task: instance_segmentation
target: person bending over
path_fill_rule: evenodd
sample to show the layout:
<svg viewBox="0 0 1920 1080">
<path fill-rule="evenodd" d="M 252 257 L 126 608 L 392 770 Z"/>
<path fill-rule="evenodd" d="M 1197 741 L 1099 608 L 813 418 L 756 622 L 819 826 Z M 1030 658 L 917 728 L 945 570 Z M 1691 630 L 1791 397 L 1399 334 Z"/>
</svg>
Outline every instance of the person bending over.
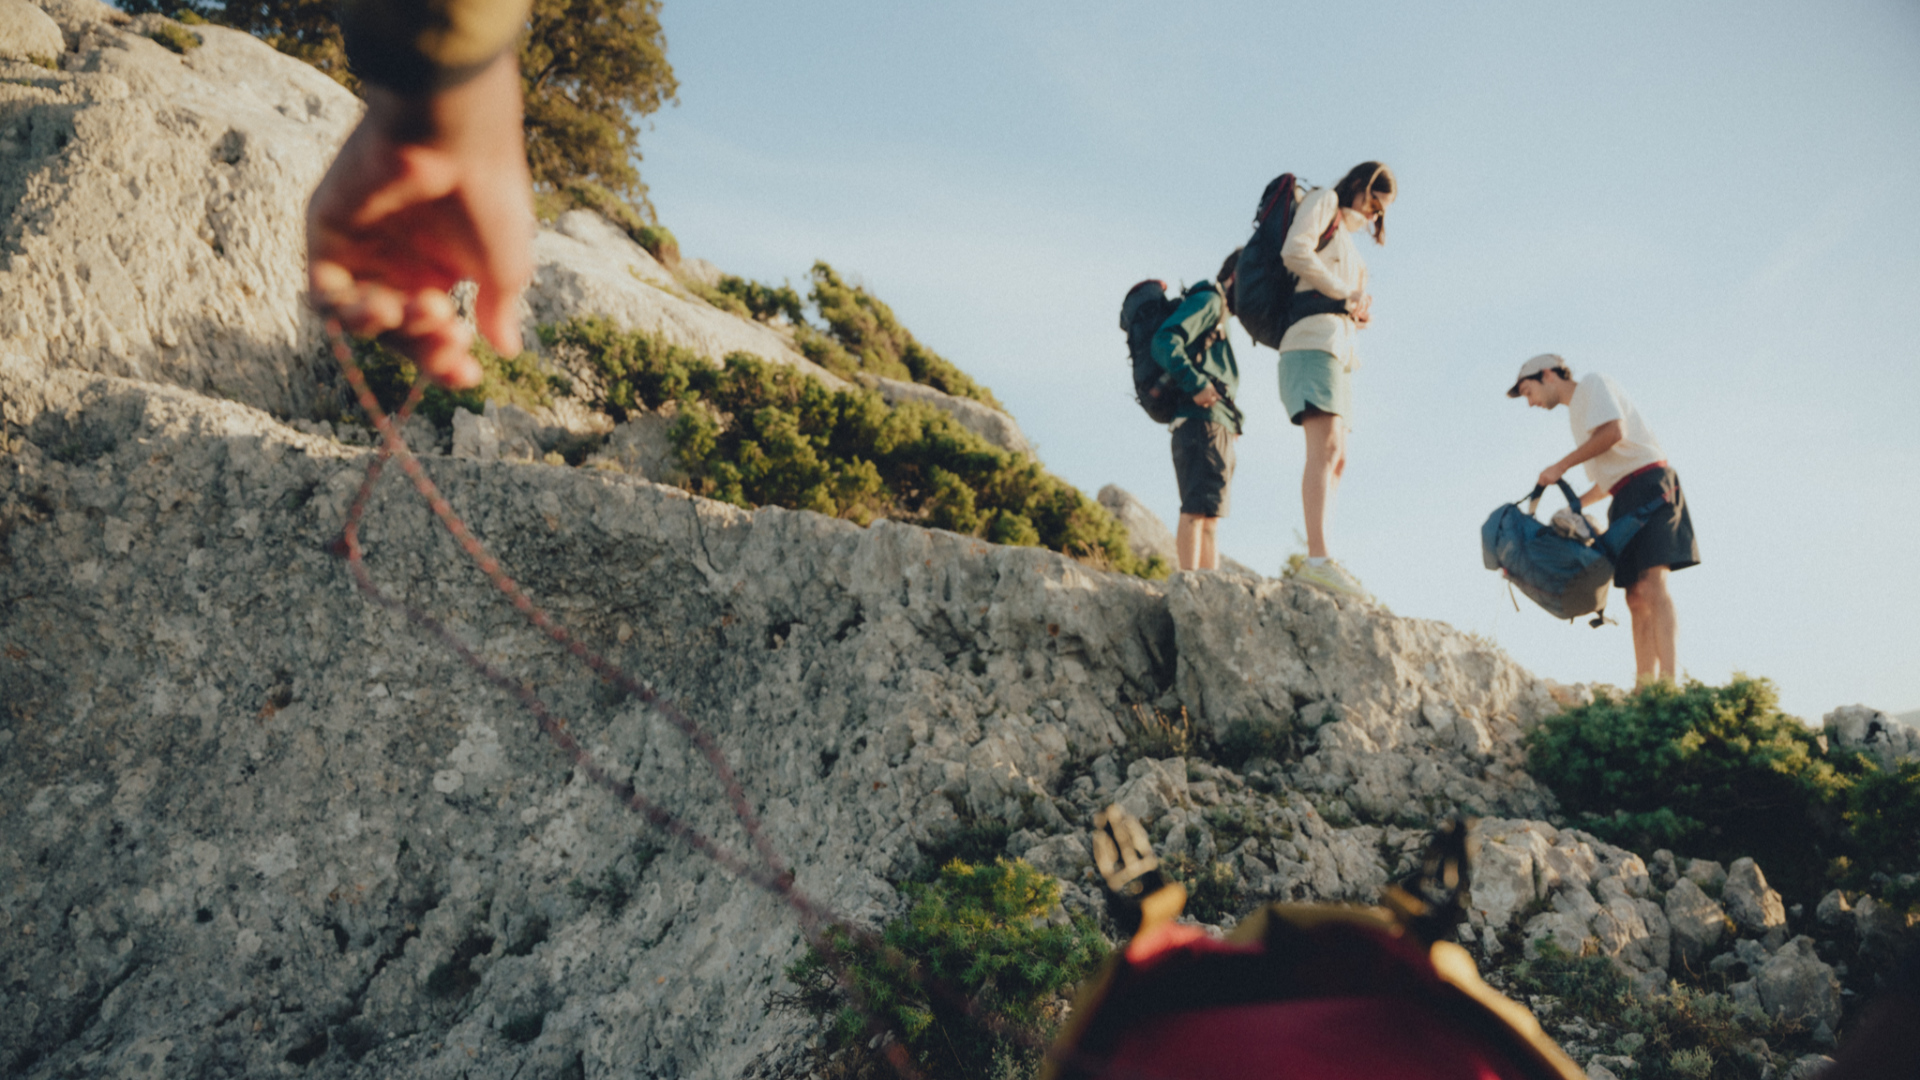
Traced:
<svg viewBox="0 0 1920 1080">
<path fill-rule="evenodd" d="M 1280 341 L 1279 389 L 1289 420 L 1305 430 L 1306 460 L 1301 488 L 1308 549 L 1306 564 L 1297 575 L 1300 580 L 1330 591 L 1358 598 L 1367 596 L 1356 580 L 1329 557 L 1327 533 L 1331 504 L 1345 470 L 1347 433 L 1352 417 L 1350 382 L 1358 361 L 1354 340 L 1357 330 L 1370 325 L 1371 305 L 1366 268 L 1348 233 L 1370 228 L 1376 243 L 1384 243 L 1384 213 L 1398 193 L 1393 173 L 1379 162 L 1365 162 L 1353 168 L 1333 189 L 1313 189 L 1303 198 L 1282 245 L 1281 260 L 1298 279 L 1297 292 L 1316 292 L 1346 302 L 1346 312 L 1308 315 L 1291 323 Z"/>
<path fill-rule="evenodd" d="M 1576 465 L 1583 465 L 1593 486 L 1580 497 L 1583 507 L 1610 497 L 1608 523 L 1663 499 L 1668 507 L 1651 515 L 1616 560 L 1614 584 L 1625 589 L 1630 613 L 1638 682 L 1676 679 L 1677 616 L 1668 586 L 1670 572 L 1699 564 L 1700 556 L 1688 507 L 1675 470 L 1667 463 L 1663 449 L 1635 406 L 1611 378 L 1595 372 L 1575 381 L 1566 362 L 1557 354 L 1542 354 L 1525 361 L 1506 396 L 1524 398 L 1530 406 L 1548 410 L 1567 406 L 1576 449 L 1540 472 L 1537 483 L 1550 488 Z"/>
</svg>

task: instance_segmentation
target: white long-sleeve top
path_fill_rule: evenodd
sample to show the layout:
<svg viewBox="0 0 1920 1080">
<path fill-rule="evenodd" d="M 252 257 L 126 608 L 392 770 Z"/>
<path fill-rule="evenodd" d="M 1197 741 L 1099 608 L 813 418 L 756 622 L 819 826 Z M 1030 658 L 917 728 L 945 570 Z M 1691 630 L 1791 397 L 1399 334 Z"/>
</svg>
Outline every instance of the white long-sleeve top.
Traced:
<svg viewBox="0 0 1920 1080">
<path fill-rule="evenodd" d="M 1341 300 L 1365 292 L 1367 270 L 1347 227 L 1352 223 L 1339 205 L 1336 192 L 1329 188 L 1310 189 L 1297 209 L 1281 250 L 1283 264 L 1299 278 L 1298 292 L 1316 291 Z M 1295 321 L 1284 334 L 1278 350 L 1318 350 L 1327 352 L 1343 362 L 1347 371 L 1355 370 L 1360 364 L 1355 346 L 1356 325 L 1349 316 L 1319 313 Z M 1325 249 L 1316 251 L 1319 239 L 1336 216 L 1341 216 L 1341 225 Z"/>
</svg>

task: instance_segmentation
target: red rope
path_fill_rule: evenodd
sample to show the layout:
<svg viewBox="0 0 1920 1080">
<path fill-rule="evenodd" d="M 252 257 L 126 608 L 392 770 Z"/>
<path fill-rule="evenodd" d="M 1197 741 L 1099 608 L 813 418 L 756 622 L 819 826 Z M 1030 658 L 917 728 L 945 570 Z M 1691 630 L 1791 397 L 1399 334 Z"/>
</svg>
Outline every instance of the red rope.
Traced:
<svg viewBox="0 0 1920 1080">
<path fill-rule="evenodd" d="M 831 925 L 896 969 L 909 972 L 924 989 L 998 1036 L 1053 1055 L 1047 1043 L 980 1005 L 976 1000 L 906 966 L 905 961 L 870 932 L 846 922 L 806 896 L 772 846 L 739 781 L 715 740 L 670 702 L 583 643 L 536 604 L 465 525 L 407 445 L 400 431 L 423 397 L 426 379 L 416 381 L 400 408 L 390 417 L 374 396 L 335 318 L 324 320 L 332 351 L 360 404 L 380 434 L 380 442 L 348 510 L 342 532 L 331 550 L 345 558 L 357 587 L 374 602 L 429 632 L 485 679 L 517 700 L 536 720 L 540 731 L 568 755 L 578 770 L 654 826 L 678 838 L 731 873 L 775 895 L 795 911 L 808 938 L 866 1021 L 866 1035 L 877 1036 L 888 1030 L 848 972 L 848 959 L 824 931 Z M 526 684 L 507 675 L 477 654 L 443 622 L 386 593 L 373 580 L 365 564 L 360 529 L 372 493 L 389 459 L 397 461 L 436 517 L 492 584 L 534 625 L 605 680 L 660 713 L 699 749 L 721 782 L 733 812 L 760 859 L 758 866 L 681 820 L 625 782 L 614 779 Z M 892 1068 L 905 1080 L 922 1080 L 901 1042 L 893 1041 L 881 1051 Z"/>
</svg>

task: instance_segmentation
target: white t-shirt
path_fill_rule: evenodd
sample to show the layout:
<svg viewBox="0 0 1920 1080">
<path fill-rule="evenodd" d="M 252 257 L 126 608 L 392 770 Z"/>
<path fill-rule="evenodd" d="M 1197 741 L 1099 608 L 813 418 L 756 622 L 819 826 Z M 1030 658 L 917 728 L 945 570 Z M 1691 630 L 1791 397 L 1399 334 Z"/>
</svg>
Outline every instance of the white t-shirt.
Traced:
<svg viewBox="0 0 1920 1080">
<path fill-rule="evenodd" d="M 1665 453 L 1637 409 L 1615 382 L 1605 375 L 1592 373 L 1578 380 L 1568 408 L 1575 445 L 1584 444 L 1596 428 L 1612 420 L 1622 420 L 1623 438 L 1603 453 L 1582 464 L 1591 482 L 1607 492 L 1623 478 L 1641 468 L 1664 460 Z"/>
</svg>

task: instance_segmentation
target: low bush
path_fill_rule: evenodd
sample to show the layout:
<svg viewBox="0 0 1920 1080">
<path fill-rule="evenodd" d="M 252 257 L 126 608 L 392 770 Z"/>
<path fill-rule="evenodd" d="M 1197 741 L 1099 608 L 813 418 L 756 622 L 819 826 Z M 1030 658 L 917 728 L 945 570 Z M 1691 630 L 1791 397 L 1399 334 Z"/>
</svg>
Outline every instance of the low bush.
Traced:
<svg viewBox="0 0 1920 1080">
<path fill-rule="evenodd" d="M 680 249 L 676 238 L 665 226 L 655 224 L 643 225 L 637 232 L 632 234 L 637 243 L 670 271 L 678 267 L 681 257 Z"/>
<path fill-rule="evenodd" d="M 203 41 L 200 35 L 188 29 L 178 21 L 171 20 L 163 22 L 157 22 L 148 29 L 147 36 L 168 49 L 180 54 L 184 54 L 202 45 Z"/>
<path fill-rule="evenodd" d="M 722 275 L 715 290 L 722 295 L 736 300 L 748 316 L 763 322 L 772 321 L 776 316 L 784 318 L 789 324 L 797 326 L 804 322 L 803 305 L 800 295 L 789 285 L 771 286 L 730 275 Z"/>
<path fill-rule="evenodd" d="M 1030 1074 L 1063 1015 L 1064 996 L 1102 961 L 1109 947 L 1091 921 L 1079 916 L 1055 926 L 1049 916 L 1059 904 L 1059 883 L 1023 862 L 1001 858 L 991 864 L 947 863 L 933 881 L 903 884 L 910 910 L 881 929 L 877 948 L 832 928 L 786 971 L 797 991 L 786 1002 L 828 1022 L 830 1046 L 862 1052 L 874 1033 L 868 1022 L 892 1033 L 925 1076 L 938 1079 Z M 836 976 L 832 957 L 840 960 L 844 975 Z M 991 1029 L 981 1018 L 997 1021 Z"/>
<path fill-rule="evenodd" d="M 1659 847 L 1722 861 L 1750 855 L 1790 899 L 1809 904 L 1834 884 L 1860 888 L 1867 868 L 1893 873 L 1920 869 L 1920 762 L 1887 770 L 1860 754 L 1828 749 L 1820 733 L 1778 709 L 1776 689 L 1767 680 L 1738 676 L 1726 686 L 1652 684 L 1626 696 L 1607 697 L 1549 718 L 1528 735 L 1529 769 L 1550 787 L 1581 828 L 1647 855 Z"/>
<path fill-rule="evenodd" d="M 575 391 L 618 418 L 673 403 L 679 413 L 669 433 L 693 492 L 745 507 L 775 505 L 839 516 L 864 524 L 883 516 L 982 537 L 997 543 L 1041 546 L 1126 573 L 1156 578 L 1166 574 L 1163 560 L 1138 558 L 1128 546 L 1126 530 L 1108 511 L 1025 456 L 998 448 L 934 406 L 910 402 L 891 407 L 874 392 L 855 388 L 835 390 L 793 368 L 773 365 L 749 354 L 733 353 L 721 368 L 686 350 L 620 330 L 604 320 L 586 319 L 542 329 L 543 339 L 580 376 Z"/>
<path fill-rule="evenodd" d="M 455 408 L 464 408 L 477 414 L 483 412 L 487 400 L 495 400 L 531 409 L 551 404 L 554 392 L 567 390 L 568 380 L 543 368 L 536 354 L 526 351 L 514 357 L 503 357 L 491 349 L 482 338 L 476 337 L 471 352 L 484 371 L 482 382 L 473 388 L 454 392 L 435 384 L 428 386 L 417 412 L 444 429 L 450 423 Z M 356 340 L 353 347 L 356 362 L 361 368 L 376 399 L 389 413 L 400 406 L 418 375 L 414 361 L 373 341 Z"/>
<path fill-rule="evenodd" d="M 1614 961 L 1601 955 L 1571 957 L 1549 942 L 1541 942 L 1537 958 L 1517 964 L 1511 973 L 1512 989 L 1522 1001 L 1548 996 L 1556 1000 L 1554 1015 L 1564 1015 L 1622 1033 L 1627 1045 L 1604 1048 L 1611 1052 L 1628 1052 L 1639 1066 L 1634 1075 L 1645 1080 L 1761 1080 L 1774 1074 L 1777 1066 L 1763 1055 L 1812 1051 L 1807 1032 L 1798 1025 L 1774 1020 L 1755 1008 L 1739 1006 L 1724 994 L 1699 992 L 1674 984 L 1665 995 L 1648 999 L 1636 995 Z M 1754 1041 L 1764 1040 L 1765 1050 Z"/>
<path fill-rule="evenodd" d="M 1203 923 L 1217 924 L 1227 917 L 1240 915 L 1249 902 L 1240 884 L 1238 875 L 1231 864 L 1218 860 L 1201 863 L 1190 856 L 1177 854 L 1162 857 L 1162 868 L 1171 877 L 1185 886 L 1188 892 L 1185 914 Z"/>
</svg>

